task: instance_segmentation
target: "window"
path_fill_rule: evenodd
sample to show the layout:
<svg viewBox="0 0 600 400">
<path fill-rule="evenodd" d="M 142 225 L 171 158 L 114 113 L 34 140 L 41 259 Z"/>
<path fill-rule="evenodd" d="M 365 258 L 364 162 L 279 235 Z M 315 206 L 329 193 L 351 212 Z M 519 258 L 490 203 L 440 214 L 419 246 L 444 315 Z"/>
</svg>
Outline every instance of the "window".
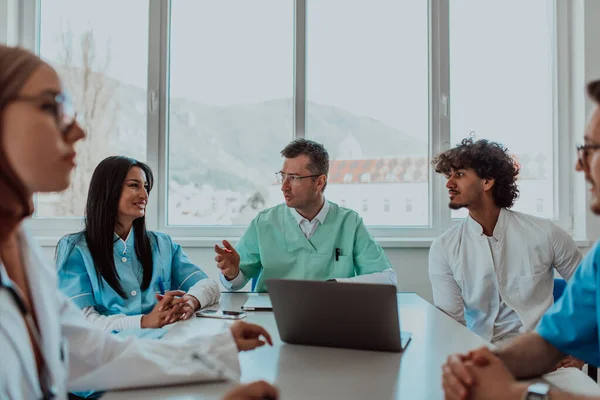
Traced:
<svg viewBox="0 0 600 400">
<path fill-rule="evenodd" d="M 72 188 L 66 193 L 39 196 L 35 198 L 37 223 L 42 237 L 67 233 L 80 223 L 90 176 L 97 163 L 107 155 L 122 154 L 148 162 L 157 176 L 147 217 L 149 227 L 180 237 L 238 237 L 259 211 L 283 201 L 274 173 L 282 168 L 281 150 L 295 137 L 306 137 L 325 144 L 331 159 L 326 198 L 359 212 L 375 237 L 436 237 L 466 212 L 448 210 L 444 180 L 430 169 L 431 156 L 470 135 L 504 143 L 521 168 L 519 183 L 521 195 L 514 209 L 560 221 L 565 229 L 571 209 L 570 182 L 557 176 L 570 161 L 563 150 L 573 139 L 563 134 L 572 119 L 568 95 L 572 79 L 557 54 L 570 54 L 569 29 L 559 29 L 572 10 L 561 3 L 543 0 L 491 2 L 478 0 L 436 1 L 252 0 L 182 0 L 160 1 L 139 0 L 94 2 L 75 0 L 23 0 L 24 26 L 19 28 L 22 43 L 35 50 L 57 68 L 73 96 L 88 137 L 78 148 L 79 157 Z M 103 99 L 101 107 L 91 106 L 90 98 Z"/>
<path fill-rule="evenodd" d="M 293 121 L 293 50 L 294 2 L 290 0 L 220 1 L 179 0 L 171 2 L 168 149 L 168 170 L 167 225 L 247 225 L 262 209 L 282 202 L 280 186 L 276 183 L 274 173 L 281 169 L 282 162 L 279 153 L 294 136 Z"/>
<path fill-rule="evenodd" d="M 429 133 L 429 45 L 428 27 L 429 14 L 427 1 L 372 0 L 367 3 L 342 0 L 320 0 L 307 2 L 306 37 L 306 136 L 325 145 L 332 159 L 331 173 L 327 191 L 328 198 L 335 202 L 342 198 L 352 198 L 367 190 L 378 200 L 391 191 L 398 193 L 399 201 L 416 191 L 428 203 L 429 189 L 427 173 L 422 173 L 428 157 Z M 371 213 L 363 219 L 367 225 L 429 225 L 428 209 L 424 208 L 417 218 L 409 223 L 399 214 L 383 215 L 382 208 Z M 348 185 L 349 181 L 335 178 L 345 160 L 356 160 L 352 172 L 360 179 L 361 185 Z M 416 159 L 425 160 L 416 179 L 410 169 Z M 393 171 L 397 171 L 402 178 L 395 180 Z"/>
<path fill-rule="evenodd" d="M 556 53 L 555 30 L 555 2 L 543 0 L 493 2 L 476 0 L 450 1 L 450 58 L 451 144 L 456 144 L 472 133 L 478 138 L 484 138 L 504 144 L 521 166 L 518 182 L 521 195 L 515 205 L 515 210 L 550 218 L 557 218 L 556 190 L 553 170 L 556 162 L 554 155 L 555 132 L 554 117 Z M 541 195 L 548 201 L 543 212 L 538 211 L 537 198 Z M 509 20 L 510 29 L 506 29 Z"/>
<path fill-rule="evenodd" d="M 39 23 L 39 54 L 57 70 L 78 112 L 78 120 L 87 133 L 87 139 L 78 143 L 77 150 L 77 164 L 70 189 L 62 193 L 40 195 L 35 198 L 35 217 L 83 217 L 89 182 L 94 168 L 105 157 L 118 154 L 133 157 L 141 161 L 146 161 L 146 113 L 148 54 L 148 2 L 139 0 L 126 1 L 108 0 L 101 2 L 82 2 L 78 0 L 41 0 L 40 4 Z"/>
</svg>

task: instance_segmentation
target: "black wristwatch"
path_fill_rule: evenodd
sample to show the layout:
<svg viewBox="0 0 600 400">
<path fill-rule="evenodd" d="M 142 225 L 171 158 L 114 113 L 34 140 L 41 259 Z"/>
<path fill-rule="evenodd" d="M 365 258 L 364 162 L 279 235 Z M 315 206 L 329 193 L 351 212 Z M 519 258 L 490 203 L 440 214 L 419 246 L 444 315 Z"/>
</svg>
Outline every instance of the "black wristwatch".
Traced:
<svg viewBox="0 0 600 400">
<path fill-rule="evenodd" d="M 529 386 L 526 393 L 524 393 L 523 400 L 550 400 L 549 392 L 551 388 L 549 384 L 541 382 L 537 382 Z"/>
</svg>

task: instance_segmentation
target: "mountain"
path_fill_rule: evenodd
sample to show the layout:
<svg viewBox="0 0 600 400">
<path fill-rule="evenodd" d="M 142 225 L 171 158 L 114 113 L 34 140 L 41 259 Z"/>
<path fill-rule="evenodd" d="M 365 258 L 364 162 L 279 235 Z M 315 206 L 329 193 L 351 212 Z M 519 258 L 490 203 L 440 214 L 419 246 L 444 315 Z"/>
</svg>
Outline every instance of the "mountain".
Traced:
<svg viewBox="0 0 600 400">
<path fill-rule="evenodd" d="M 168 117 L 169 178 L 183 185 L 192 184 L 199 186 L 207 183 L 216 189 L 254 191 L 274 182 L 274 173 L 282 167 L 280 152 L 293 138 L 293 99 L 276 99 L 256 103 L 225 106 L 214 106 L 183 98 L 171 98 Z M 336 107 L 312 102 L 307 102 L 306 137 L 324 144 L 332 160 L 397 158 L 403 156 L 426 157 L 428 149 L 427 141 L 406 133 L 368 116 L 358 115 Z M 147 153 L 147 90 L 127 85 L 101 74 L 92 72 L 88 82 L 92 84 L 111 88 L 116 106 L 116 121 L 113 131 L 105 133 L 112 149 L 117 153 L 143 159 Z M 521 178 L 545 176 L 545 162 L 521 154 Z M 67 71 L 76 91 L 82 87 L 81 69 L 73 68 Z M 77 109 L 86 108 L 87 104 L 76 104 Z M 74 98 L 89 99 L 90 95 L 80 96 Z M 67 70 L 58 69 L 64 74 Z"/>
<path fill-rule="evenodd" d="M 293 138 L 293 99 L 276 99 L 257 103 L 226 106 L 213 106 L 182 98 L 173 98 L 170 103 L 169 124 L 169 177 L 182 184 L 191 183 L 209 183 L 216 188 L 224 189 L 257 188 L 274 181 L 274 173 L 281 168 L 280 152 Z M 307 137 L 322 143 L 326 146 L 332 159 L 341 158 L 341 145 L 349 136 L 358 143 L 365 158 L 389 158 L 401 155 L 426 155 L 427 144 L 372 118 L 356 115 L 335 107 L 310 102 L 308 106 L 307 125 Z M 119 103 L 117 130 L 119 150 L 128 153 L 145 141 L 145 130 L 146 112 L 144 91 L 130 86 L 120 85 L 115 93 Z"/>
<path fill-rule="evenodd" d="M 308 137 L 324 144 L 328 150 L 332 159 L 346 159 L 340 153 L 340 145 L 351 136 L 360 147 L 363 159 L 395 158 L 401 156 L 426 157 L 428 149 L 426 140 L 420 140 L 400 130 L 389 126 L 382 122 L 367 116 L 357 115 L 336 107 L 309 102 L 306 127 Z M 427 138 L 429 132 L 421 132 L 422 136 Z"/>
</svg>

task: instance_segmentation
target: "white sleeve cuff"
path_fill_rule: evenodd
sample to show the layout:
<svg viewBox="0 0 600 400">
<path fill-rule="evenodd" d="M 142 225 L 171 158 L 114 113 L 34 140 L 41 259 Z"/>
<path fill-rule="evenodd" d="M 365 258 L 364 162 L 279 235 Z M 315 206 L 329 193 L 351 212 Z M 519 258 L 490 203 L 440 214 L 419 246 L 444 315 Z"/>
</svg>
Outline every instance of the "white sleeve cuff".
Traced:
<svg viewBox="0 0 600 400">
<path fill-rule="evenodd" d="M 358 283 L 386 284 L 390 285 L 397 286 L 397 276 L 395 272 L 391 267 L 386 270 L 379 272 L 347 278 L 335 278 L 337 282 Z"/>
<path fill-rule="evenodd" d="M 218 283 L 210 279 L 202 279 L 189 289 L 187 293 L 195 297 L 200 303 L 201 308 L 207 307 L 216 303 L 220 300 L 220 295 L 221 295 Z"/>
<path fill-rule="evenodd" d="M 220 280 L 225 289 L 233 291 L 236 291 L 241 289 L 248 283 L 249 279 L 245 276 L 241 270 L 240 270 L 237 276 L 233 280 L 229 281 L 225 278 L 223 274 L 220 274 Z"/>
<path fill-rule="evenodd" d="M 141 313 L 140 315 L 128 316 L 127 316 L 123 319 L 124 321 L 124 325 L 123 323 L 124 328 L 123 330 L 141 329 L 141 320 L 143 316 Z"/>
<path fill-rule="evenodd" d="M 86 321 L 90 324 L 102 330 L 110 332 L 115 331 L 132 330 L 141 328 L 141 321 L 142 315 L 137 315 L 129 316 L 122 314 L 104 316 L 98 313 L 98 311 L 92 306 L 88 307 L 84 307 L 82 311 Z"/>
</svg>

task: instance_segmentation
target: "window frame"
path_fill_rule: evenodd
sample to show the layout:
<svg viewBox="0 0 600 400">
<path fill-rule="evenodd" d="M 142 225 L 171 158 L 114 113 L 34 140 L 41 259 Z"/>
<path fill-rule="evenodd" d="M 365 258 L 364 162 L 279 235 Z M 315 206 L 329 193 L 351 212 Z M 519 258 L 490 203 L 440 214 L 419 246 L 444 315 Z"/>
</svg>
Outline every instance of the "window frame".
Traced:
<svg viewBox="0 0 600 400">
<path fill-rule="evenodd" d="M 223 239 L 236 240 L 243 235 L 247 226 L 167 226 L 167 189 L 169 105 L 169 65 L 170 1 L 149 0 L 147 131 L 147 162 L 157 177 L 152 195 L 154 201 L 149 201 L 146 218 L 148 228 L 171 234 L 179 243 L 189 246 L 208 247 Z M 558 134 L 570 131 L 571 66 L 569 57 L 572 45 L 570 37 L 572 6 L 565 2 L 555 2 L 553 98 L 554 109 L 553 132 L 555 201 L 557 218 L 553 221 L 573 235 L 573 223 L 574 185 L 571 178 L 571 164 L 575 134 Z M 451 147 L 450 134 L 451 102 L 449 96 L 449 0 L 428 0 L 429 14 L 428 28 L 429 56 L 429 160 L 434 155 Z M 444 177 L 428 169 L 429 207 L 429 226 L 369 226 L 370 233 L 385 247 L 427 247 L 434 238 L 461 220 L 451 218 L 447 203 Z M 305 136 L 306 100 L 306 0 L 294 0 L 294 69 L 293 73 L 294 117 L 294 134 L 298 139 Z M 37 52 L 39 48 L 40 27 L 39 22 L 40 0 L 22 0 L 19 4 L 18 44 Z M 34 234 L 44 242 L 53 243 L 62 235 L 80 230 L 83 224 L 83 218 L 33 218 L 29 223 Z"/>
</svg>

